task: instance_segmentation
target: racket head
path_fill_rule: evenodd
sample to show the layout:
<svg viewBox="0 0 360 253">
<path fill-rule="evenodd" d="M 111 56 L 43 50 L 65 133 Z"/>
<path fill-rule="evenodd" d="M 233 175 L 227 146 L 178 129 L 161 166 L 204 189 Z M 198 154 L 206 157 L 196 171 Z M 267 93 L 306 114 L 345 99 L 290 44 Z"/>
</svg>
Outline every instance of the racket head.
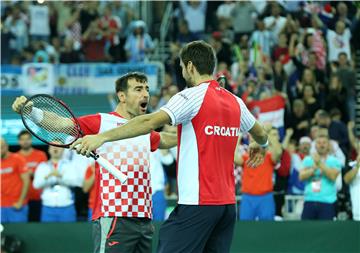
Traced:
<svg viewBox="0 0 360 253">
<path fill-rule="evenodd" d="M 75 116 L 68 106 L 61 100 L 47 94 L 37 94 L 27 99 L 21 109 L 21 118 L 24 125 L 29 132 L 38 139 L 49 145 L 60 147 L 67 148 L 79 138 L 83 136 L 79 123 Z M 31 113 L 34 108 L 40 109 L 44 112 L 43 119 L 40 123 L 35 123 L 34 119 L 31 117 Z M 66 123 L 66 128 L 62 128 L 55 124 L 57 122 Z"/>
</svg>

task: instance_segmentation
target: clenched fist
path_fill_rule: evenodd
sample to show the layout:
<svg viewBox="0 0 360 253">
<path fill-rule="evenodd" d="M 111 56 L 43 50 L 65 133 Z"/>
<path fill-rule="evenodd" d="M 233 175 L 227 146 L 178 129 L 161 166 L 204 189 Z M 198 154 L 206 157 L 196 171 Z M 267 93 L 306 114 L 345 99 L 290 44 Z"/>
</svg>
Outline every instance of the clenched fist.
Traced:
<svg viewBox="0 0 360 253">
<path fill-rule="evenodd" d="M 13 111 L 19 114 L 21 113 L 21 109 L 27 100 L 28 99 L 24 96 L 19 96 L 21 97 L 17 97 L 13 103 L 12 106 Z M 30 112 L 32 108 L 32 102 L 31 102 L 27 104 L 27 108 Z"/>
</svg>

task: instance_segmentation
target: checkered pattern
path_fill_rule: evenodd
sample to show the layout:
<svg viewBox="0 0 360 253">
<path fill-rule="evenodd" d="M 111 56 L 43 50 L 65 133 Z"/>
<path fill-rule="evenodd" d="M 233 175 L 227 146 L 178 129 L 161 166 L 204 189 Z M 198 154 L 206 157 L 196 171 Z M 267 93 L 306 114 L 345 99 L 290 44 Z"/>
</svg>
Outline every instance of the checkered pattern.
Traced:
<svg viewBox="0 0 360 253">
<path fill-rule="evenodd" d="M 150 147 L 149 136 L 143 136 L 143 138 L 147 138 L 149 141 L 142 141 L 138 139 L 130 139 L 106 144 L 99 150 L 99 154 L 121 170 L 125 174 L 129 177 L 126 183 L 122 184 L 103 168 L 100 175 L 100 192 L 102 203 L 101 212 L 104 217 L 141 217 L 152 218 L 151 208 L 152 209 L 149 165 Z"/>
</svg>

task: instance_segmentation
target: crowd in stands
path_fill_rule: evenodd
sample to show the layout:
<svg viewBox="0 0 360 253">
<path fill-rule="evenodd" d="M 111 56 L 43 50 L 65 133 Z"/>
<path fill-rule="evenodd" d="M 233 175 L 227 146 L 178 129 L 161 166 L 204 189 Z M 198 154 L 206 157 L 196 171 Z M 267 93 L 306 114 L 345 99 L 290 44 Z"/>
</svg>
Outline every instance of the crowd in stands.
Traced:
<svg viewBox="0 0 360 253">
<path fill-rule="evenodd" d="M 302 219 L 360 219 L 360 139 L 355 134 L 355 116 L 356 92 L 355 51 L 360 49 L 360 5 L 355 2 L 325 1 L 321 2 L 293 1 L 268 2 L 264 1 L 207 1 L 181 1 L 173 3 L 172 25 L 167 38 L 170 43 L 170 54 L 164 63 L 166 72 L 162 89 L 150 99 L 149 112 L 159 109 L 175 94 L 186 87 L 181 72 L 178 54 L 181 47 L 191 41 L 201 39 L 208 41 L 215 49 L 218 61 L 215 77 L 226 76 L 225 88 L 242 98 L 254 115 L 264 122 L 269 134 L 270 145 L 263 164 L 254 169 L 246 167 L 247 146 L 251 141 L 246 134 L 240 137 L 235 156 L 235 169 L 237 193 L 242 196 L 238 215 L 241 220 L 274 220 L 276 216 L 282 218 L 289 211 L 284 203 L 286 194 L 304 196 L 305 202 L 300 212 Z M 136 17 L 132 2 L 85 2 L 81 4 L 48 1 L 44 4 L 35 4 L 31 2 L 7 3 L 2 9 L 2 63 L 18 65 L 29 62 L 69 63 L 82 62 L 142 62 L 147 60 L 148 53 L 154 50 L 156 34 L 151 36 L 152 26 Z M 157 169 L 163 166 L 162 175 L 155 184 L 168 195 L 176 195 L 176 175 L 174 157 L 175 150 L 156 153 Z M 94 179 L 92 165 L 83 167 L 86 179 L 72 181 L 70 176 L 67 187 L 59 188 L 55 194 L 68 192 L 75 187 L 79 188 L 77 196 L 82 196 L 82 192 L 89 192 Z M 31 169 L 34 179 L 33 187 L 43 188 L 43 198 L 46 192 L 46 182 L 36 182 L 36 175 L 47 171 L 45 165 L 35 170 Z M 163 196 L 153 195 L 162 202 L 153 206 L 160 206 L 164 203 Z M 56 180 L 57 175 L 51 175 L 48 180 Z M 52 160 L 55 151 L 48 150 Z M 164 187 L 165 177 L 168 187 Z"/>
</svg>

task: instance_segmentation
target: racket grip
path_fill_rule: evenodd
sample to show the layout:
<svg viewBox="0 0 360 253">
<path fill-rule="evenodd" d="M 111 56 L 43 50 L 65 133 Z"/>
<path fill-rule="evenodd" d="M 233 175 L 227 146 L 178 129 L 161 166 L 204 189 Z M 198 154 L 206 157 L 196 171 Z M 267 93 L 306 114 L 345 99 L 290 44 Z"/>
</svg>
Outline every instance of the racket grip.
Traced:
<svg viewBox="0 0 360 253">
<path fill-rule="evenodd" d="M 124 174 L 107 160 L 100 156 L 98 156 L 96 160 L 99 164 L 115 177 L 120 180 L 120 181 L 122 184 L 126 182 L 127 180 L 127 176 Z"/>
</svg>

